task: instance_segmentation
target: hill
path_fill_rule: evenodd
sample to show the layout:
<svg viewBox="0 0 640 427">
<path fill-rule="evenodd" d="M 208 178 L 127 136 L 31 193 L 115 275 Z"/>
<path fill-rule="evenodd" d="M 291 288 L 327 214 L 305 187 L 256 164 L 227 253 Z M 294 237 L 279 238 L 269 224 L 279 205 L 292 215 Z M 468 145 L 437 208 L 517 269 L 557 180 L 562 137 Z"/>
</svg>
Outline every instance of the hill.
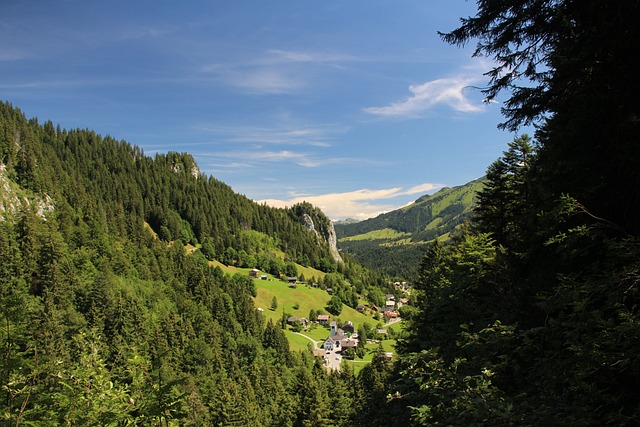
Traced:
<svg viewBox="0 0 640 427">
<path fill-rule="evenodd" d="M 464 185 L 442 189 L 435 194 L 422 196 L 413 203 L 400 209 L 392 211 L 364 221 L 347 223 L 343 222 L 335 224 L 339 248 L 345 253 L 349 254 L 368 268 L 375 269 L 391 276 L 414 281 L 417 276 L 417 268 L 420 263 L 424 244 L 435 239 L 444 239 L 460 225 L 471 217 L 477 193 L 483 186 L 483 179 L 478 179 Z"/>
<path fill-rule="evenodd" d="M 0 413 L 8 425 L 298 425 L 338 403 L 355 401 L 353 371 L 345 370 L 339 377 L 327 374 L 307 351 L 292 351 L 282 327 L 258 310 L 253 299 L 261 299 L 255 282 L 246 275 L 233 273 L 255 266 L 273 275 L 317 277 L 343 303 L 354 308 L 363 295 L 384 295 L 386 280 L 348 257 L 337 256 L 333 226 L 321 211 L 305 203 L 287 210 L 271 208 L 234 193 L 228 185 L 200 172 L 191 154 L 173 152 L 147 157 L 139 147 L 89 130 L 67 130 L 48 122 L 25 118 L 20 110 L 7 103 L 0 103 L 0 346 L 0 382 L 6 396 L 0 401 Z M 339 416 L 332 410 L 319 425 L 350 425 L 356 414 L 351 403 Z M 318 289 L 315 295 L 321 305 L 326 305 L 327 293 Z"/>
</svg>

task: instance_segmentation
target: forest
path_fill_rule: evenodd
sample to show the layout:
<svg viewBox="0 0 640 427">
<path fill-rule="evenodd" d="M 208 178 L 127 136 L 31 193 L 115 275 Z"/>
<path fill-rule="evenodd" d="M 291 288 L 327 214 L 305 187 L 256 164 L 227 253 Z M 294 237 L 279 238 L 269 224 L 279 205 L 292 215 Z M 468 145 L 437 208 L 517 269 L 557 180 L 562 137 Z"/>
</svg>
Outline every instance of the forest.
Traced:
<svg viewBox="0 0 640 427">
<path fill-rule="evenodd" d="M 639 102 L 640 2 L 625 0 L 478 0 L 478 15 L 461 19 L 459 27 L 440 36 L 451 45 L 477 44 L 475 55 L 493 59 L 484 93 L 489 103 L 504 95 L 502 128 L 514 132 L 531 124 L 534 135 L 518 134 L 488 169 L 474 214 L 447 242 L 430 244 L 418 266 L 419 278 L 414 285 L 415 306 L 404 311 L 404 333 L 391 364 L 381 351 L 357 376 L 348 368 L 330 373 L 307 352 L 292 352 L 280 325 L 267 320 L 254 308 L 252 282 L 245 276 L 229 276 L 208 263 L 214 259 L 236 264 L 250 256 L 264 268 L 270 261 L 268 246 L 285 253 L 285 262 L 305 263 L 344 276 L 343 298 L 371 287 L 385 287 L 384 278 L 348 258 L 336 262 L 327 244 L 303 227 L 299 214 L 322 218 L 307 205 L 285 210 L 258 205 L 213 178 L 202 175 L 190 154 L 170 153 L 147 157 L 137 146 L 86 130 L 65 130 L 48 121 L 27 118 L 8 102 L 0 104 L 0 181 L 3 200 L 0 228 L 0 352 L 1 418 L 4 425 L 96 425 L 433 426 L 637 425 L 640 414 L 640 192 L 640 106 Z"/>
<path fill-rule="evenodd" d="M 358 381 L 367 381 L 367 370 L 357 378 L 347 366 L 339 373 L 328 373 L 309 352 L 291 352 L 281 324 L 267 320 L 254 305 L 255 285 L 247 275 L 227 275 L 211 261 L 239 267 L 257 267 L 274 275 L 297 275 L 296 265 L 312 266 L 329 275 L 337 304 L 358 305 L 358 296 L 374 288 L 377 295 L 387 290 L 387 279 L 347 258 L 336 258 L 326 240 L 329 221 L 318 209 L 304 202 L 289 209 L 272 209 L 234 193 L 228 185 L 200 173 L 191 155 L 177 152 L 147 157 L 139 147 L 87 130 L 65 130 L 49 121 L 40 125 L 37 119 L 27 119 L 18 108 L 5 101 L 0 104 L 0 193 L 2 197 L 0 228 L 0 337 L 2 344 L 0 375 L 2 390 L 0 412 L 3 425 L 271 425 L 275 426 L 351 425 L 358 420 L 354 405 Z M 301 219 L 305 215 L 313 221 L 317 234 L 310 231 Z"/>
</svg>

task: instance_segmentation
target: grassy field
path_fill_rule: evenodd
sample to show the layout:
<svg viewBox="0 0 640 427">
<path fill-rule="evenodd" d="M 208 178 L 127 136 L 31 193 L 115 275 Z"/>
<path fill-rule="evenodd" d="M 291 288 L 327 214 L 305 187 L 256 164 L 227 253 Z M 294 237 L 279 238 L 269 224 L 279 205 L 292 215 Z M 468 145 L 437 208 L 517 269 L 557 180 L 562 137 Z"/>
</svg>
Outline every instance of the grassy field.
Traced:
<svg viewBox="0 0 640 427">
<path fill-rule="evenodd" d="M 265 317 L 274 321 L 280 320 L 284 309 L 285 314 L 292 316 L 308 318 L 311 310 L 321 310 L 326 313 L 326 306 L 331 296 L 324 290 L 304 284 L 299 284 L 294 288 L 290 288 L 289 284 L 267 274 L 268 280 L 254 279 L 256 285 L 257 295 L 254 299 L 255 306 L 263 308 Z M 337 320 L 340 325 L 347 321 L 353 322 L 356 329 L 366 321 L 374 327 L 378 322 L 372 316 L 363 314 L 350 307 L 344 305 L 341 314 L 336 319 L 334 315 L 330 320 Z M 208 265 L 220 267 L 226 274 L 232 275 L 238 273 L 248 276 L 250 268 L 240 268 L 224 265 L 217 261 L 210 261 Z M 298 271 L 305 271 L 305 277 L 317 277 L 324 273 L 314 269 L 298 266 Z M 326 338 L 327 329 L 319 327 L 317 331 L 311 331 L 309 335 L 318 340 Z M 275 311 L 271 310 L 271 302 L 275 295 L 277 302 L 277 307 Z"/>
<path fill-rule="evenodd" d="M 326 313 L 326 306 L 330 298 L 329 294 L 321 289 L 312 287 L 304 284 L 299 284 L 294 288 L 290 288 L 288 284 L 279 280 L 269 277 L 270 280 L 255 280 L 257 291 L 257 295 L 255 299 L 255 305 L 264 309 L 264 314 L 267 318 L 276 321 L 282 318 L 283 309 L 286 315 L 308 318 L 311 310 L 322 310 Z M 347 321 L 353 322 L 356 329 L 365 322 L 367 322 L 372 325 L 379 323 L 371 317 L 363 314 L 350 307 L 343 305 L 342 311 L 339 317 L 332 316 L 331 319 L 338 321 L 340 325 Z M 275 311 L 271 310 L 271 303 L 275 295 L 277 302 L 277 307 Z"/>
<path fill-rule="evenodd" d="M 390 228 L 386 228 L 384 229 L 371 231 L 367 233 L 349 237 L 341 238 L 340 241 L 346 241 L 369 240 L 394 240 L 409 236 L 411 235 L 407 233 L 402 233 L 397 231 Z"/>
<path fill-rule="evenodd" d="M 330 295 L 322 289 L 299 283 L 295 288 L 290 288 L 288 284 L 268 274 L 268 280 L 254 279 L 256 286 L 257 295 L 254 299 L 255 306 L 262 308 L 266 318 L 277 322 L 281 319 L 283 312 L 288 316 L 304 317 L 308 318 L 310 310 L 322 310 L 326 313 L 325 307 L 330 299 Z M 340 325 L 347 321 L 353 322 L 356 329 L 366 322 L 375 327 L 379 323 L 372 316 L 359 313 L 354 309 L 344 305 L 339 317 L 332 316 L 331 320 L 337 320 Z M 292 351 L 307 351 L 312 341 L 289 330 L 284 330 Z M 345 362 L 350 364 L 356 374 L 370 362 L 378 348 L 378 344 L 367 344 L 365 358 Z M 310 329 L 301 333 L 317 341 L 319 349 L 323 342 L 329 335 L 329 328 L 315 323 Z M 216 261 L 210 261 L 210 265 L 219 267 L 227 274 L 236 274 L 249 275 L 250 268 L 238 268 L 231 266 L 226 266 Z M 298 272 L 304 274 L 306 278 L 319 277 L 323 273 L 313 269 L 298 266 Z M 382 344 L 385 351 L 395 353 L 395 340 L 382 340 Z M 275 311 L 270 309 L 272 300 L 275 295 L 278 305 Z M 386 329 L 397 328 L 399 324 L 395 324 Z"/>
<path fill-rule="evenodd" d="M 285 335 L 289 342 L 290 350 L 295 351 L 307 351 L 309 347 L 309 344 L 314 345 L 310 340 L 289 330 L 285 330 Z M 318 346 L 322 345 L 319 342 Z"/>
<path fill-rule="evenodd" d="M 378 344 L 366 344 L 366 353 L 363 359 L 355 358 L 355 360 L 351 360 L 343 359 L 344 363 L 349 364 L 353 369 L 356 376 L 366 365 L 372 361 L 373 357 L 378 350 Z M 393 353 L 395 356 L 395 348 L 396 340 L 385 340 L 381 341 L 384 351 Z"/>
</svg>

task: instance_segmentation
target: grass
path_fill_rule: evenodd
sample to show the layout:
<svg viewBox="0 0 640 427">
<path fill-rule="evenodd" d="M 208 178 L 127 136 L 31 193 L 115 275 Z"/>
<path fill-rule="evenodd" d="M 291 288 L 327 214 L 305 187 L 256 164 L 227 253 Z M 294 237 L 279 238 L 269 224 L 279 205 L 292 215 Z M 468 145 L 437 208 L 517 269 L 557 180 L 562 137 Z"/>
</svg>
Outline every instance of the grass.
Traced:
<svg viewBox="0 0 640 427">
<path fill-rule="evenodd" d="M 436 229 L 443 221 L 442 217 L 437 217 L 429 223 L 425 228 L 425 230 L 429 230 Z"/>
<path fill-rule="evenodd" d="M 269 277 L 269 280 L 255 280 L 257 291 L 257 295 L 255 299 L 255 305 L 264 309 L 265 316 L 274 320 L 279 320 L 282 316 L 283 309 L 286 314 L 298 317 L 308 317 L 311 309 L 317 310 L 326 306 L 330 298 L 328 294 L 322 290 L 302 285 L 297 285 L 296 288 L 290 288 L 288 283 Z M 273 297 L 277 299 L 277 307 L 275 311 L 270 310 Z"/>
<path fill-rule="evenodd" d="M 294 288 L 290 288 L 288 284 L 269 276 L 269 280 L 255 280 L 257 295 L 254 301 L 256 306 L 264 309 L 264 316 L 275 321 L 281 319 L 283 311 L 288 315 L 308 318 L 311 310 L 327 312 L 325 308 L 331 296 L 326 291 L 303 284 L 299 284 Z M 370 316 L 365 315 L 348 306 L 344 305 L 340 317 L 332 316 L 331 320 L 337 320 L 341 324 L 348 320 L 354 323 L 356 329 L 366 321 L 374 326 L 377 322 Z M 275 311 L 270 309 L 272 300 L 275 295 L 278 306 Z M 315 334 L 321 333 L 312 331 L 312 338 L 316 338 Z M 321 339 L 326 338 L 326 330 Z"/>
<path fill-rule="evenodd" d="M 338 241 L 344 242 L 345 241 L 374 240 L 395 240 L 409 236 L 411 235 L 407 233 L 402 233 L 397 231 L 390 228 L 386 228 L 381 230 L 374 230 L 363 234 L 342 238 Z"/>
<path fill-rule="evenodd" d="M 310 343 L 313 347 L 313 343 L 310 340 L 289 330 L 285 330 L 285 335 L 289 341 L 290 351 L 307 351 Z"/>
<path fill-rule="evenodd" d="M 347 363 L 353 368 L 355 376 L 366 366 L 366 365 L 372 361 L 373 357 L 378 350 L 378 344 L 366 344 L 365 347 L 366 350 L 364 358 L 360 359 L 356 357 L 354 360 L 342 359 Z M 391 352 L 395 354 L 395 348 L 396 340 L 385 340 L 381 341 L 384 352 Z"/>
<path fill-rule="evenodd" d="M 313 325 L 308 331 L 304 331 L 303 333 L 313 339 L 317 341 L 324 341 L 328 337 L 330 333 L 329 328 L 323 326 L 316 323 L 314 327 Z"/>
<path fill-rule="evenodd" d="M 254 306 L 262 308 L 265 317 L 279 323 L 284 310 L 285 315 L 308 318 L 311 310 L 322 310 L 326 312 L 325 308 L 330 298 L 329 294 L 324 290 L 304 284 L 299 284 L 294 288 L 290 288 L 289 284 L 267 274 L 268 280 L 254 279 L 257 295 L 254 299 Z M 336 320 L 340 326 L 346 321 L 352 321 L 356 330 L 366 322 L 375 327 L 379 322 L 370 315 L 363 314 L 350 307 L 344 305 L 341 314 L 337 317 L 332 315 L 330 320 Z M 285 333 L 292 351 L 307 351 L 308 345 L 311 341 L 287 329 Z M 322 347 L 322 343 L 329 335 L 329 328 L 318 324 L 314 324 L 308 331 L 302 331 L 303 334 L 318 342 L 318 347 Z M 250 268 L 240 268 L 224 265 L 217 261 L 210 261 L 208 265 L 220 267 L 227 274 L 233 275 L 237 273 L 248 276 Z M 377 345 L 368 345 L 368 351 L 364 359 L 357 362 L 351 362 L 355 372 L 359 372 L 372 358 L 377 349 Z M 298 266 L 298 272 L 304 274 L 306 278 L 319 277 L 322 272 L 309 268 Z M 394 340 L 386 340 L 382 343 L 386 351 L 393 351 Z M 276 310 L 270 309 L 274 295 L 278 304 Z"/>
</svg>

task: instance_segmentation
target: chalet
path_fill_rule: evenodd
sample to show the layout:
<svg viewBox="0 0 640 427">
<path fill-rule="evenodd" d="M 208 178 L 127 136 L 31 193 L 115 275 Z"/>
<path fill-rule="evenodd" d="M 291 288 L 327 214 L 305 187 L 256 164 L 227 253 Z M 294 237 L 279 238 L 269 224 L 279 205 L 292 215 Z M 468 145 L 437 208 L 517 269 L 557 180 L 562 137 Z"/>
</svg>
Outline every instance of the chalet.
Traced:
<svg viewBox="0 0 640 427">
<path fill-rule="evenodd" d="M 345 332 L 353 333 L 354 331 L 354 325 L 351 321 L 347 321 L 342 325 L 341 329 Z"/>
<path fill-rule="evenodd" d="M 292 324 L 299 321 L 299 318 L 295 317 L 296 316 L 292 316 L 288 318 L 287 321 L 288 324 Z"/>
<path fill-rule="evenodd" d="M 354 349 L 358 346 L 358 341 L 353 339 L 345 339 L 340 342 L 341 349 L 342 353 L 350 348 Z"/>
<path fill-rule="evenodd" d="M 409 299 L 405 297 L 404 297 L 400 299 L 400 302 L 403 304 L 407 304 L 409 301 Z"/>
<path fill-rule="evenodd" d="M 254 268 L 249 271 L 249 277 L 257 279 L 258 278 L 260 274 L 260 270 Z"/>
<path fill-rule="evenodd" d="M 337 327 L 337 322 L 335 321 L 331 321 L 330 324 L 330 336 L 335 336 L 337 333 L 338 328 Z"/>
<path fill-rule="evenodd" d="M 325 325 L 326 325 L 329 320 L 330 316 L 330 315 L 327 314 L 317 315 L 317 321 L 322 324 Z"/>
<path fill-rule="evenodd" d="M 388 318 L 397 318 L 398 316 L 398 314 L 396 312 L 392 311 L 386 311 L 382 314 Z"/>
<path fill-rule="evenodd" d="M 395 306 L 395 301 L 393 300 L 387 300 L 385 304 L 385 306 L 387 309 L 391 308 L 392 310 Z"/>
<path fill-rule="evenodd" d="M 372 305 L 371 308 L 372 311 L 377 311 L 375 312 L 379 311 L 379 309 L 376 305 Z"/>
<path fill-rule="evenodd" d="M 395 296 L 392 294 L 386 294 L 385 298 L 387 299 L 385 300 L 390 300 L 395 301 Z"/>
<path fill-rule="evenodd" d="M 361 313 L 365 311 L 365 309 L 364 305 L 360 304 L 358 306 L 357 304 L 356 310 Z"/>
</svg>

